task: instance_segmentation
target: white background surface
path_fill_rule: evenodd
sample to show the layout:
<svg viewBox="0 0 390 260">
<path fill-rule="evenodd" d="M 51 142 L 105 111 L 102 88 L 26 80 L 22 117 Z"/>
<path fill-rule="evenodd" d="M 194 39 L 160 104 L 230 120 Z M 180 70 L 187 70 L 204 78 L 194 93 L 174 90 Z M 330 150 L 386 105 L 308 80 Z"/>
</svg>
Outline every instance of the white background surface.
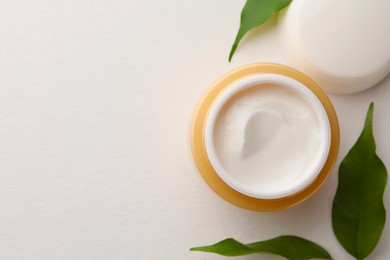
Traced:
<svg viewBox="0 0 390 260">
<path fill-rule="evenodd" d="M 243 41 L 231 63 L 226 62 L 236 32 L 243 0 L 97 1 L 75 0 L 49 1 L 4 1 L 0 2 L 0 259 L 48 259 L 225 259 L 220 256 L 187 251 L 190 247 L 213 243 L 230 236 L 249 243 L 283 234 L 299 235 L 322 244 L 336 259 L 352 259 L 339 245 L 332 232 L 330 218 L 332 200 L 337 186 L 337 170 L 333 171 L 329 180 L 317 194 L 299 206 L 277 213 L 250 212 L 230 205 L 211 192 L 197 174 L 192 163 L 188 145 L 189 122 L 199 99 L 211 83 L 223 74 L 240 65 L 262 61 L 284 62 L 279 52 L 274 29 L 257 29 Z M 377 87 L 355 95 L 331 97 L 339 116 L 341 131 L 341 159 L 359 136 L 369 102 L 375 101 L 375 133 L 378 145 L 378 153 L 386 164 L 390 165 L 390 138 L 388 114 L 390 107 L 390 79 L 388 78 Z M 369 259 L 388 259 L 390 237 L 387 225 L 380 243 Z M 273 256 L 257 255 L 238 259 L 281 259 Z M 385 195 L 385 206 L 390 209 L 388 189 Z"/>
</svg>

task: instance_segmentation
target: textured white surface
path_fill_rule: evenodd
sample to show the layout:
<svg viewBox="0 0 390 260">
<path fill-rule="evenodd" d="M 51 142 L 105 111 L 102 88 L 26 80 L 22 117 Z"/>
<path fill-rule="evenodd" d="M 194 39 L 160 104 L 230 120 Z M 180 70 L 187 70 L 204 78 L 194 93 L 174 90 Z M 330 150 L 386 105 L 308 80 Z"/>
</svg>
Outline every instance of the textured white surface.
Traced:
<svg viewBox="0 0 390 260">
<path fill-rule="evenodd" d="M 227 62 L 228 52 L 236 32 L 243 0 L 100 1 L 64 0 L 0 1 L 0 249 L 1 259 L 9 260 L 100 259 L 225 259 L 220 256 L 189 252 L 188 247 L 216 242 L 226 237 L 234 237 L 246 242 L 270 238 L 282 234 L 300 235 L 322 244 L 338 259 L 352 259 L 340 246 L 331 231 L 330 210 L 337 183 L 337 170 L 323 188 L 307 202 L 288 210 L 275 213 L 259 213 L 243 210 L 226 203 L 209 190 L 194 170 L 188 147 L 188 129 L 193 110 L 202 94 L 214 80 L 224 73 L 240 65 L 261 61 L 282 61 L 272 29 L 257 29 L 244 40 L 231 64 Z M 376 101 L 375 128 L 379 155 L 390 166 L 390 138 L 388 114 L 390 107 L 390 79 L 386 78 L 379 86 L 355 95 L 331 97 L 339 116 L 342 136 L 340 156 L 344 156 L 356 139 L 362 127 L 365 113 L 370 101 Z M 380 243 L 370 259 L 387 259 L 390 254 L 388 225 Z M 250 256 L 238 259 L 281 259 L 273 256 Z M 388 209 L 390 193 L 387 189 L 385 202 Z"/>
</svg>

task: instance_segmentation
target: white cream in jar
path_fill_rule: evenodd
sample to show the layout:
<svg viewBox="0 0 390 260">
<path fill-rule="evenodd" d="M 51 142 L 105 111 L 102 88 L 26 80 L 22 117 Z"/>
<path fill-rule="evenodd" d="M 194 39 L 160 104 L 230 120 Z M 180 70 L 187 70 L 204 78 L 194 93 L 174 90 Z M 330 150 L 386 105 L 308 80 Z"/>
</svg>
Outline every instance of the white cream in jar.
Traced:
<svg viewBox="0 0 390 260">
<path fill-rule="evenodd" d="M 325 163 L 328 155 L 330 144 L 330 127 L 326 112 L 317 97 L 306 87 L 298 81 L 284 76 L 273 74 L 263 74 L 251 76 L 236 82 L 219 96 L 210 110 L 205 129 L 205 146 L 210 161 L 219 176 L 230 186 L 241 193 L 252 197 L 270 199 L 285 197 L 296 193 L 303 189 L 313 182 Z"/>
</svg>

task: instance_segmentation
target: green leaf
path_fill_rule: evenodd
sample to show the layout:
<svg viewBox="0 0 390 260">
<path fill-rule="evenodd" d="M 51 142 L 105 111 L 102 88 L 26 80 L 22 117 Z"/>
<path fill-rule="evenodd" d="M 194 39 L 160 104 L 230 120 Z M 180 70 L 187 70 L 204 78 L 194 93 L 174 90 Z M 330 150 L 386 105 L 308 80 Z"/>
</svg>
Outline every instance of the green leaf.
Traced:
<svg viewBox="0 0 390 260">
<path fill-rule="evenodd" d="M 245 34 L 252 29 L 262 24 L 269 19 L 272 15 L 285 7 L 290 4 L 291 0 L 247 0 L 247 1 L 241 13 L 240 27 L 231 50 L 229 56 L 229 62 L 230 62 L 235 51 L 239 43 Z"/>
<path fill-rule="evenodd" d="M 373 131 L 373 114 L 374 106 L 372 102 L 367 113 L 364 128 L 359 138 L 342 162 L 339 169 L 339 183 L 333 203 L 332 216 L 332 223 L 334 232 L 338 240 L 345 249 L 353 256 L 357 259 L 363 259 L 369 255 L 374 249 L 380 238 L 385 225 L 386 213 L 383 203 L 383 196 L 387 180 L 387 172 L 384 164 L 376 154 L 376 146 Z"/>
<path fill-rule="evenodd" d="M 287 258 L 288 259 L 300 260 L 311 259 L 333 259 L 328 252 L 320 246 L 308 240 L 294 236 L 280 236 L 275 238 L 268 240 L 247 244 L 243 244 L 231 238 L 226 239 L 215 244 L 207 246 L 191 248 L 190 251 L 198 251 L 214 253 L 226 256 L 240 256 L 258 253 L 269 253 Z"/>
</svg>

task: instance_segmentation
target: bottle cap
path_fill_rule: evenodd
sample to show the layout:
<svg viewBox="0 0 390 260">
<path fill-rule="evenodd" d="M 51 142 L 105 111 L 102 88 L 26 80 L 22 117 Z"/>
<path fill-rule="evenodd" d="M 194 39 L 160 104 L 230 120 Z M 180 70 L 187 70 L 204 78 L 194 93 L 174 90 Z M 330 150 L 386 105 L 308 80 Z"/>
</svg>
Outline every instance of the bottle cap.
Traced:
<svg viewBox="0 0 390 260">
<path fill-rule="evenodd" d="M 313 79 L 324 89 L 328 92 L 344 94 L 353 93 L 367 89 L 377 84 L 390 72 L 390 0 L 373 0 L 369 1 L 345 0 L 341 1 L 331 0 L 314 1 L 310 0 L 294 0 L 280 17 L 280 32 L 283 50 L 289 63 L 306 74 Z"/>
</svg>

